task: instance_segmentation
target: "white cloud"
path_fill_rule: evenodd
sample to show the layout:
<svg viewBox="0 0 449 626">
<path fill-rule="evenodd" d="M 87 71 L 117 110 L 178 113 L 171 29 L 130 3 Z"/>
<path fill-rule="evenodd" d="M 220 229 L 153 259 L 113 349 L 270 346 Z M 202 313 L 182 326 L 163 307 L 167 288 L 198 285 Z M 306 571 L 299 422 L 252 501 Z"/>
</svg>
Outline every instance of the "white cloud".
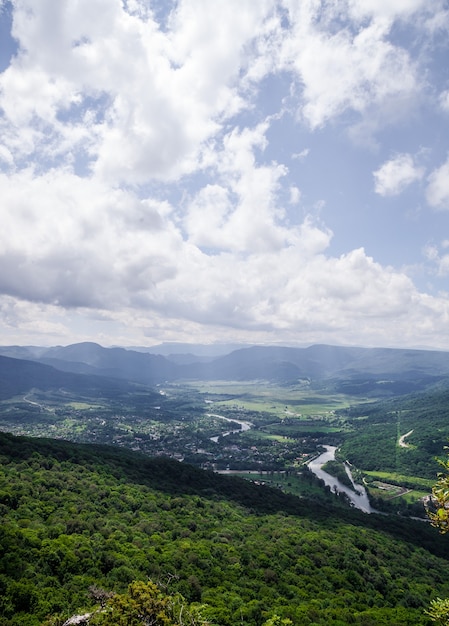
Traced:
<svg viewBox="0 0 449 626">
<path fill-rule="evenodd" d="M 368 17 L 374 17 L 378 19 L 390 19 L 410 17 L 419 10 L 428 7 L 429 0 L 395 0 L 395 3 L 388 0 L 349 0 L 348 4 L 349 10 L 354 17 L 358 19 L 362 19 Z"/>
<path fill-rule="evenodd" d="M 8 165 L 13 165 L 13 158 L 12 154 L 10 150 L 4 146 L 0 144 L 0 160 L 4 163 Z"/>
<path fill-rule="evenodd" d="M 446 254 L 441 257 L 439 261 L 439 266 L 438 271 L 439 275 L 443 276 L 447 276 L 449 273 L 449 255 Z"/>
<path fill-rule="evenodd" d="M 443 0 L 433 0 L 427 8 L 428 12 L 423 21 L 423 27 L 432 34 L 442 32 L 445 36 L 449 28 L 449 11 L 447 8 L 447 3 Z"/>
<path fill-rule="evenodd" d="M 384 319 L 405 315 L 416 298 L 416 290 L 405 276 L 375 263 L 360 249 L 337 258 L 326 255 L 333 234 L 309 218 L 292 230 L 274 222 L 275 203 L 271 187 L 276 181 L 265 168 L 260 175 L 270 182 L 261 190 L 272 198 L 258 211 L 257 197 L 248 182 L 249 197 L 239 187 L 242 178 L 249 175 L 243 165 L 230 191 L 217 185 L 206 187 L 196 200 L 204 202 L 196 218 L 205 220 L 207 228 L 194 230 L 189 239 L 183 239 L 176 223 L 176 214 L 169 204 L 139 199 L 131 192 L 112 190 L 93 180 L 76 178 L 70 173 L 54 172 L 35 178 L 30 171 L 0 178 L 0 190 L 6 211 L 0 238 L 1 292 L 11 300 L 35 302 L 41 311 L 39 318 L 45 319 L 44 311 L 59 309 L 85 309 L 109 311 L 110 319 L 127 320 L 131 327 L 148 317 L 185 320 L 194 325 L 204 323 L 218 327 L 255 332 L 324 332 L 348 332 L 355 319 Z M 237 162 L 245 163 L 251 141 L 236 135 Z M 208 229 L 213 245 L 220 244 L 222 252 L 211 254 L 198 246 L 207 243 Z M 237 219 L 239 227 L 227 231 L 227 220 Z M 258 190 L 262 182 L 254 171 L 249 170 Z M 235 196 L 240 199 L 236 206 L 229 201 Z M 47 328 L 49 336 L 60 327 Z M 234 234 L 237 246 L 230 238 Z"/>
<path fill-rule="evenodd" d="M 137 0 L 21 1 L 14 4 L 14 35 L 20 46 L 8 69 L 0 75 L 0 195 L 2 199 L 0 241 L 0 317 L 14 337 L 18 327 L 31 339 L 33 322 L 39 337 L 67 339 L 71 332 L 82 338 L 115 337 L 111 342 L 134 343 L 153 332 L 166 339 L 191 339 L 194 333 L 250 340 L 284 339 L 352 341 L 355 332 L 369 342 L 390 344 L 413 336 L 411 328 L 442 330 L 447 301 L 421 295 L 404 273 L 376 262 L 356 243 L 337 257 L 330 252 L 333 232 L 324 224 L 299 214 L 298 203 L 305 212 L 322 200 L 303 191 L 314 160 L 319 161 L 320 133 L 337 122 L 344 133 L 356 122 L 370 124 L 370 133 L 392 119 L 389 110 L 405 112 L 413 97 L 420 95 L 422 75 L 412 53 L 391 36 L 394 24 L 430 14 L 430 5 L 422 0 L 328 2 L 313 0 L 179 0 L 160 24 L 148 3 Z M 399 154 L 374 172 L 377 194 L 396 195 L 425 174 L 409 154 Z M 449 207 L 449 161 L 428 178 L 428 203 L 439 208 Z M 293 109 L 306 124 L 293 127 L 284 152 L 275 150 L 274 120 L 287 124 Z M 269 93 L 268 104 L 258 96 L 266 88 L 265 77 L 284 79 L 283 91 Z M 296 159 L 294 173 L 283 162 L 289 158 Z M 447 106 L 447 95 L 442 94 L 441 105 Z M 332 198 L 325 205 L 333 212 Z"/>
<path fill-rule="evenodd" d="M 303 91 L 304 104 L 301 113 L 312 128 L 318 128 L 349 109 L 363 115 L 373 107 L 382 108 L 400 100 L 403 108 L 405 101 L 418 91 L 419 87 L 416 71 L 406 50 L 393 44 L 387 39 L 391 26 L 391 20 L 386 19 L 377 11 L 371 10 L 372 18 L 368 23 L 359 24 L 358 20 L 352 23 L 344 3 L 340 10 L 334 3 L 313 2 L 309 0 L 300 3 L 285 1 L 293 25 L 290 35 L 285 37 L 282 50 L 282 59 L 285 66 L 294 69 L 298 74 Z M 356 3 L 349 3 L 353 10 L 363 5 Z"/>
<path fill-rule="evenodd" d="M 247 68 L 250 43 L 258 34 L 273 5 L 268 1 L 238 3 L 238 9 L 230 2 L 180 1 L 170 20 L 170 32 L 162 32 L 150 13 L 139 11 L 126 12 L 118 0 L 104 0 L 58 3 L 57 8 L 48 0 L 43 0 L 38 11 L 30 0 L 25 0 L 15 9 L 14 34 L 21 44 L 21 52 L 1 78 L 1 105 L 9 121 L 20 137 L 20 127 L 32 123 L 37 132 L 32 142 L 25 147 L 27 154 L 59 141 L 72 127 L 78 110 L 78 124 L 90 133 L 88 152 L 96 173 L 111 182 L 143 183 L 151 178 L 172 179 L 196 169 L 201 158 L 202 144 L 216 133 L 224 119 L 236 114 L 245 104 L 236 81 Z M 87 111 L 101 96 L 106 106 L 100 117 L 94 115 L 86 129 Z M 61 117 L 70 111 L 71 123 L 61 125 Z"/>
<path fill-rule="evenodd" d="M 440 95 L 439 99 L 439 103 L 441 107 L 445 112 L 449 112 L 449 90 L 444 90 Z"/>
<path fill-rule="evenodd" d="M 302 160 L 306 158 L 309 154 L 310 150 L 307 148 L 298 153 L 294 153 L 292 156 L 293 159 L 297 159 Z"/>
<path fill-rule="evenodd" d="M 172 258 L 181 241 L 180 235 L 168 220 L 166 205 L 137 199 L 133 194 L 107 188 L 95 181 L 77 177 L 72 174 L 54 171 L 36 178 L 29 170 L 16 175 L 0 175 L 0 193 L 3 199 L 3 216 L 0 237 L 0 291 L 11 296 L 59 305 L 68 308 L 80 306 L 103 308 L 113 308 L 128 304 L 143 290 L 147 291 L 154 285 L 172 275 L 176 270 Z"/>
<path fill-rule="evenodd" d="M 383 196 L 392 196 L 400 194 L 406 188 L 413 183 L 422 179 L 424 175 L 424 169 L 416 165 L 413 158 L 410 154 L 399 154 L 392 159 L 384 163 L 378 170 L 374 172 L 375 186 L 375 192 Z"/>
<path fill-rule="evenodd" d="M 425 246 L 423 252 L 427 260 L 434 261 L 438 258 L 438 249 L 435 245 L 429 244 Z"/>
<path fill-rule="evenodd" d="M 0 335 L 7 336 L 11 345 L 37 345 L 46 345 L 52 338 L 55 344 L 65 338 L 70 343 L 71 336 L 67 323 L 66 312 L 58 307 L 39 303 L 35 303 L 8 296 L 0 295 Z"/>
<path fill-rule="evenodd" d="M 388 41 L 392 18 L 417 10 L 422 3 L 399 3 L 392 11 L 385 2 L 377 6 L 350 2 L 337 11 L 333 4 L 307 1 L 300 4 L 284 1 L 291 23 L 290 30 L 281 27 L 280 6 L 272 0 L 238 2 L 191 0 L 180 1 L 170 16 L 167 32 L 162 30 L 150 11 L 136 2 L 125 9 L 119 0 L 60 2 L 56 9 L 50 0 L 42 0 L 37 11 L 31 0 L 23 0 L 14 10 L 14 35 L 22 45 L 20 53 L 0 79 L 0 103 L 11 126 L 6 135 L 17 156 L 43 154 L 49 158 L 61 153 L 68 140 L 72 150 L 89 159 L 95 173 L 111 183 L 143 184 L 150 179 L 174 180 L 203 166 L 208 143 L 221 131 L 224 122 L 249 106 L 257 85 L 269 72 L 283 70 L 297 72 L 302 88 L 299 109 L 312 128 L 319 127 L 348 110 L 363 114 L 395 102 L 401 107 L 419 88 L 415 69 L 406 51 Z M 360 26 L 361 12 L 369 21 Z"/>
<path fill-rule="evenodd" d="M 29 338 L 34 322 L 37 337 L 54 343 L 103 336 L 103 343 L 139 343 L 142 331 L 162 337 L 189 340 L 206 325 L 206 337 L 267 341 L 272 334 L 278 340 L 301 340 L 353 341 L 354 328 L 358 328 L 363 341 L 392 345 L 407 338 L 412 318 L 417 328 L 425 317 L 437 329 L 442 313 L 442 303 L 435 299 L 427 302 L 405 275 L 376 263 L 360 248 L 336 258 L 328 254 L 332 233 L 309 218 L 293 230 L 277 230 L 285 237 L 276 247 L 253 245 L 247 225 L 248 246 L 243 246 L 238 230 L 234 231 L 239 247 L 232 246 L 227 233 L 223 238 L 227 248 L 213 253 L 201 250 L 195 239 L 199 232 L 183 240 L 176 224 L 176 213 L 168 204 L 139 200 L 133 193 L 113 191 L 91 180 L 74 179 L 72 174 L 55 173 L 35 179 L 28 172 L 13 177 L 0 177 L 0 191 L 7 210 L 0 239 L 0 276 L 3 307 L 0 311 L 4 327 L 15 337 L 18 324 Z M 201 213 L 211 233 L 217 237 L 228 210 L 238 210 L 230 203 L 226 189 L 217 185 L 204 188 Z M 63 310 L 72 312 L 65 321 L 77 319 L 80 336 L 63 326 Z M 264 225 L 255 210 L 252 214 L 254 238 Z M 94 319 L 106 316 L 102 323 Z M 206 239 L 206 228 L 200 235 Z"/>
<path fill-rule="evenodd" d="M 371 20 L 361 28 L 358 24 L 360 5 L 353 2 L 347 6 L 344 25 L 336 31 L 333 21 L 336 17 L 334 5 L 306 2 L 299 5 L 285 1 L 292 25 L 289 32 L 282 28 L 277 3 L 269 0 L 239 2 L 188 0 L 179 2 L 169 19 L 169 30 L 163 32 L 151 13 L 137 4 L 124 8 L 119 0 L 102 0 L 58 3 L 56 10 L 51 0 L 42 0 L 37 11 L 31 0 L 23 0 L 14 10 L 14 35 L 22 45 L 20 53 L 0 79 L 0 104 L 16 134 L 8 133 L 10 145 L 22 146 L 22 156 L 44 151 L 49 156 L 60 153 L 65 141 L 89 158 L 94 171 L 110 182 L 141 184 L 152 178 L 172 180 L 197 170 L 203 161 L 206 145 L 221 129 L 223 122 L 251 105 L 252 89 L 269 71 L 292 70 L 298 74 L 303 87 L 301 111 L 312 128 L 319 127 L 349 109 L 363 114 L 371 108 L 409 97 L 417 88 L 415 70 L 406 52 L 387 41 L 390 23 L 380 20 L 386 9 L 364 9 Z M 402 15 L 407 11 L 400 5 L 393 15 Z M 24 138 L 25 126 L 34 130 Z"/>
<path fill-rule="evenodd" d="M 277 192 L 281 179 L 286 173 L 286 168 L 276 163 L 261 166 L 256 164 L 255 150 L 264 148 L 267 142 L 265 136 L 268 125 L 264 123 L 254 128 L 241 131 L 234 129 L 224 137 L 222 151 L 216 151 L 214 163 L 221 185 L 208 186 L 200 190 L 189 204 L 185 220 L 186 229 L 191 241 L 197 245 L 222 250 L 230 250 L 248 253 L 258 250 L 280 250 L 290 238 L 290 232 L 280 223 L 285 212 L 277 203 Z"/>
<path fill-rule="evenodd" d="M 430 206 L 437 209 L 449 210 L 449 157 L 444 164 L 432 172 L 428 178 L 428 185 L 426 194 L 427 196 L 427 200 Z"/>
<path fill-rule="evenodd" d="M 444 240 L 440 243 L 440 247 L 443 253 L 441 253 L 439 247 L 434 244 L 427 245 L 424 249 L 424 255 L 430 263 L 431 271 L 442 277 L 449 275 L 449 254 L 445 253 L 444 252 L 449 246 L 448 240 Z"/>
<path fill-rule="evenodd" d="M 301 192 L 300 190 L 297 186 L 293 185 L 290 188 L 290 196 L 289 200 L 290 204 L 297 204 L 300 202 L 301 196 Z"/>
</svg>

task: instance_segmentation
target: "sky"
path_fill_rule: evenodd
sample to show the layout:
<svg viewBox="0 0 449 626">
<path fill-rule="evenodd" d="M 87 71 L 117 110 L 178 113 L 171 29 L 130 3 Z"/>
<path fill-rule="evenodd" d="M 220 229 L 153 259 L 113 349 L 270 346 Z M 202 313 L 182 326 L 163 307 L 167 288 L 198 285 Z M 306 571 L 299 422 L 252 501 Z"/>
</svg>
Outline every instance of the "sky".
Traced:
<svg viewBox="0 0 449 626">
<path fill-rule="evenodd" d="M 103 345 L 149 346 L 164 342 L 306 345 L 320 344 L 449 349 L 449 4 L 441 0 L 51 0 L 0 0 L 0 345 L 63 345 L 93 340 Z"/>
</svg>

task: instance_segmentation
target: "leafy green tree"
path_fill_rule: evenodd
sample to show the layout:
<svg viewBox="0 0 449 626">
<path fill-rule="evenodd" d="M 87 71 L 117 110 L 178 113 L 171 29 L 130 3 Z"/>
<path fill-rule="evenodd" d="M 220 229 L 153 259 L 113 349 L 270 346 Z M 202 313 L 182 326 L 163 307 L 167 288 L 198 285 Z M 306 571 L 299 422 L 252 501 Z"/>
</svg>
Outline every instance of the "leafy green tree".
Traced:
<svg viewBox="0 0 449 626">
<path fill-rule="evenodd" d="M 282 619 L 277 615 L 273 615 L 273 617 L 272 617 L 265 622 L 264 622 L 263 626 L 289 626 L 293 624 L 293 623 L 290 619 L 286 618 Z"/>
<path fill-rule="evenodd" d="M 439 529 L 441 534 L 446 534 L 449 530 L 449 459 L 440 462 L 445 471 L 439 474 L 437 482 L 432 489 L 432 502 L 436 507 L 435 511 L 428 510 L 428 515 L 433 526 Z M 449 598 L 444 599 L 438 598 L 431 602 L 430 607 L 426 612 L 435 623 L 443 625 L 449 625 Z"/>
<path fill-rule="evenodd" d="M 89 621 L 89 626 L 181 626 L 206 626 L 206 622 L 201 618 L 200 611 L 188 606 L 181 595 L 171 596 L 165 595 L 154 582 L 135 581 L 129 585 L 127 593 L 121 594 L 115 594 L 108 598 L 101 609 L 95 613 Z"/>
<path fill-rule="evenodd" d="M 449 532 L 449 459 L 440 463 L 446 472 L 442 472 L 438 475 L 438 479 L 432 490 L 433 502 L 436 506 L 436 511 L 428 511 L 428 515 L 433 525 L 439 529 L 442 534 Z"/>
<path fill-rule="evenodd" d="M 437 598 L 431 602 L 430 607 L 426 612 L 433 621 L 437 624 L 444 626 L 449 624 L 449 599 L 445 598 L 446 599 Z"/>
</svg>

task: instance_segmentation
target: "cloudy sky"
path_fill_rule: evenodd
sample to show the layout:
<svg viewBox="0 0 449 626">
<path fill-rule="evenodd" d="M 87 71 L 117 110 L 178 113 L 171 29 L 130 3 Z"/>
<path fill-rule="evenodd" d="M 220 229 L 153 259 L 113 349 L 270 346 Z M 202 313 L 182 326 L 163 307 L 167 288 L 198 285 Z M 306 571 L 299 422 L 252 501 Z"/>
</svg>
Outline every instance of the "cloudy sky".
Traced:
<svg viewBox="0 0 449 626">
<path fill-rule="evenodd" d="M 358 345 L 449 348 L 449 12 L 446 0 L 59 0 L 0 0 L 0 344 L 56 345 L 91 340 L 106 345 L 151 345 L 164 341 Z"/>
</svg>

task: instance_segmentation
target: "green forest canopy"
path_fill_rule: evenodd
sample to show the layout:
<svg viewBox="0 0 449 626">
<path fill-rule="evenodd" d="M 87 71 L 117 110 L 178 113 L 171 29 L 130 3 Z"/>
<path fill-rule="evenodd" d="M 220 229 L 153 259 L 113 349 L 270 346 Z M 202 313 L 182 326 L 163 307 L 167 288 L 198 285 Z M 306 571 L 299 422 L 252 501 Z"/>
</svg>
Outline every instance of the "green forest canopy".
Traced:
<svg viewBox="0 0 449 626">
<path fill-rule="evenodd" d="M 0 509 L 2 517 L 0 549 L 0 617 L 4 626 L 37 626 L 50 619 L 56 626 L 72 615 L 95 610 L 95 604 L 87 591 L 94 586 L 123 596 L 133 581 L 154 582 L 171 598 L 181 594 L 189 612 L 200 604 L 202 619 L 221 626 L 260 626 L 269 620 L 289 619 L 295 624 L 429 624 L 425 609 L 436 596 L 449 596 L 449 547 L 429 524 L 385 516 L 371 516 L 302 499 L 236 479 L 220 476 L 169 460 L 153 459 L 111 448 L 22 438 L 0 433 Z"/>
</svg>

